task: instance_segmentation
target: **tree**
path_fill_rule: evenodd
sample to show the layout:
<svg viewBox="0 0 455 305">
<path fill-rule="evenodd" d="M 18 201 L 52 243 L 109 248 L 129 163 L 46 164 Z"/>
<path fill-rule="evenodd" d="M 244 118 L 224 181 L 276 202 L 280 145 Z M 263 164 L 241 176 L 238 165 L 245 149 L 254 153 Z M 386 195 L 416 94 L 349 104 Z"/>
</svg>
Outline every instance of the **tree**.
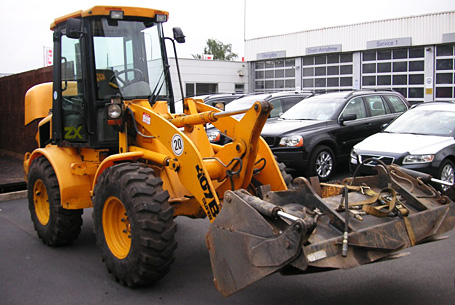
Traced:
<svg viewBox="0 0 455 305">
<path fill-rule="evenodd" d="M 204 49 L 204 53 L 202 54 L 212 54 L 214 58 L 214 60 L 226 60 L 231 61 L 239 57 L 236 53 L 232 53 L 232 44 L 224 44 L 220 41 L 215 39 L 208 39 L 206 43 L 207 43 L 207 45 Z M 198 54 L 194 55 L 191 56 L 196 59 L 202 59 L 203 57 L 202 55 Z"/>
</svg>

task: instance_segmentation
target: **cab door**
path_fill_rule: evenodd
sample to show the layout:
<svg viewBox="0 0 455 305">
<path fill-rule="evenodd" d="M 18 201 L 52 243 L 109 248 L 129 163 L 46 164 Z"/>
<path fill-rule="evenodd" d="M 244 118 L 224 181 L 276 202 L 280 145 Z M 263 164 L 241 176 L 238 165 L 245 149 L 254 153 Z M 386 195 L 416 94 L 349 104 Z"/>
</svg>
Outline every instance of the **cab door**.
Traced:
<svg viewBox="0 0 455 305">
<path fill-rule="evenodd" d="M 54 143 L 65 146 L 88 146 L 88 138 L 86 114 L 86 107 L 87 103 L 86 92 L 86 82 L 84 79 L 82 48 L 83 49 L 83 36 L 80 38 L 70 38 L 66 36 L 65 23 L 54 30 L 54 60 L 53 83 L 53 139 Z"/>
</svg>

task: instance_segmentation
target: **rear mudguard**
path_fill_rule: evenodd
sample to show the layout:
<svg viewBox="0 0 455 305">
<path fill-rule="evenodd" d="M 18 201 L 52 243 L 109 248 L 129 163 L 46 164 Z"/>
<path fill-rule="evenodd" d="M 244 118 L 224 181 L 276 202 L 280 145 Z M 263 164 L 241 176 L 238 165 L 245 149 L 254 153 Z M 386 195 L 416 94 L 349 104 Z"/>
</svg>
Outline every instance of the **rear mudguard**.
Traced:
<svg viewBox="0 0 455 305">
<path fill-rule="evenodd" d="M 92 203 L 90 195 L 91 182 L 89 175 L 78 175 L 74 174 L 75 170 L 73 168 L 82 162 L 81 155 L 78 153 L 76 148 L 66 147 L 59 147 L 55 145 L 49 145 L 44 148 L 39 148 L 33 151 L 31 154 L 27 153 L 24 162 L 24 171 L 26 176 L 36 157 L 44 156 L 50 162 L 57 178 L 60 190 L 61 203 L 64 208 L 69 209 L 79 209 L 91 207 Z"/>
<path fill-rule="evenodd" d="M 311 185 L 307 179 L 299 178 L 294 181 L 298 186 L 286 191 L 268 192 L 262 200 L 243 191 L 226 192 L 223 209 L 210 227 L 206 239 L 211 259 L 215 285 L 223 295 L 227 296 L 272 273 L 279 271 L 283 274 L 295 274 L 336 269 L 347 269 L 396 256 L 396 252 L 421 243 L 435 240 L 436 236 L 455 228 L 455 204 L 448 197 L 442 196 L 430 186 L 400 171 L 399 167 L 390 167 L 388 172 L 381 171 L 375 176 L 355 178 L 355 185 L 366 185 L 373 191 L 377 193 L 391 185 L 397 195 L 393 210 L 384 217 L 365 213 L 361 215 L 356 204 L 370 197 L 362 193 L 365 188 L 350 192 L 347 197 L 349 209 L 347 218 L 345 206 L 340 210 L 340 202 L 344 201 L 341 185 L 329 186 Z M 293 220 L 280 217 L 275 211 L 281 211 L 293 216 Z M 342 183 L 350 185 L 351 190 L 356 189 L 348 178 Z M 323 198 L 327 192 L 327 188 L 332 188 L 331 196 Z M 379 211 L 378 202 L 369 204 Z"/>
</svg>

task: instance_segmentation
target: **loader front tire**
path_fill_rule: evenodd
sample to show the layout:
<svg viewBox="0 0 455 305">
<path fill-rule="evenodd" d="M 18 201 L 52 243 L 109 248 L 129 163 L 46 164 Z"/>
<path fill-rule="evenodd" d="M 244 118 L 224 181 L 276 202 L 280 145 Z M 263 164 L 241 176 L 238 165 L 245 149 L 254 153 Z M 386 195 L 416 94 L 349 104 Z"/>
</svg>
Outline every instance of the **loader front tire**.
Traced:
<svg viewBox="0 0 455 305">
<path fill-rule="evenodd" d="M 61 205 L 59 186 L 56 175 L 49 161 L 44 157 L 38 157 L 32 164 L 28 175 L 27 192 L 31 218 L 38 236 L 47 246 L 65 246 L 76 240 L 81 231 L 83 209 L 72 210 L 64 209 Z"/>
<path fill-rule="evenodd" d="M 123 285 L 131 287 L 147 286 L 157 281 L 167 274 L 174 259 L 174 251 L 177 244 L 174 238 L 176 227 L 173 221 L 173 209 L 168 203 L 169 193 L 162 190 L 162 180 L 154 175 L 154 170 L 135 163 L 124 163 L 107 168 L 99 177 L 96 184 L 93 201 L 94 209 L 94 230 L 103 261 L 105 262 L 108 270 Z"/>
</svg>

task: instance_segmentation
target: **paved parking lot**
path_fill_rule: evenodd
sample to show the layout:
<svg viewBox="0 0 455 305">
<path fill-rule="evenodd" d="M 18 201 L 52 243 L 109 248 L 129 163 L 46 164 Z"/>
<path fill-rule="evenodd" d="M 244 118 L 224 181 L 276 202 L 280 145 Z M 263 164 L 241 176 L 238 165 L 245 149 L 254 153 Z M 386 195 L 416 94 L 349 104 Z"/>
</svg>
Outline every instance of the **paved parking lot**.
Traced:
<svg viewBox="0 0 455 305">
<path fill-rule="evenodd" d="M 401 259 L 373 264 L 346 271 L 336 271 L 287 277 L 276 274 L 262 280 L 228 298 L 224 298 L 214 289 L 209 259 L 204 240 L 209 220 L 176 219 L 178 226 L 177 239 L 179 243 L 175 261 L 169 274 L 156 286 L 143 289 L 131 289 L 123 287 L 114 281 L 101 261 L 92 231 L 91 209 L 84 212 L 84 224 L 79 239 L 70 247 L 52 248 L 44 246 L 38 239 L 33 229 L 25 199 L 0 202 L 0 304 L 10 305 L 21 304 L 47 305 L 60 304 L 130 304 L 262 304 L 370 304 L 401 304 L 455 304 L 455 237 L 430 244 L 426 244 L 407 250 L 412 254 Z"/>
</svg>

